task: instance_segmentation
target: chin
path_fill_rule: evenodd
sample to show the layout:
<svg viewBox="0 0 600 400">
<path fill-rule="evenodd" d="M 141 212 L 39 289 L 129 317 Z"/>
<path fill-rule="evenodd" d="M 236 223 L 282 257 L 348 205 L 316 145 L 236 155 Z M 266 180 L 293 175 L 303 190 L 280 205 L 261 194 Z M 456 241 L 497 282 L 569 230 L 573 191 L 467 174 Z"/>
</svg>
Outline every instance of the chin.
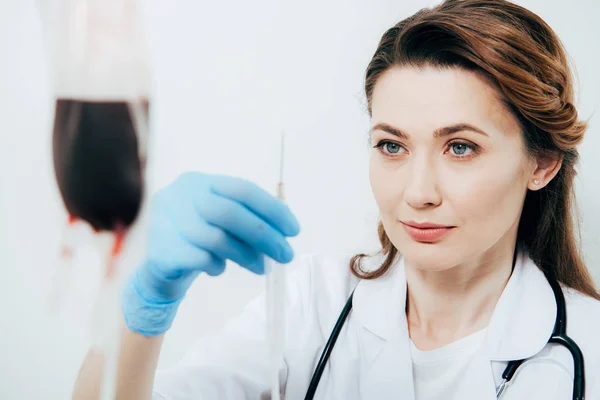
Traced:
<svg viewBox="0 0 600 400">
<path fill-rule="evenodd" d="M 441 271 L 448 270 L 461 262 L 459 260 L 461 252 L 454 246 L 443 242 L 431 243 L 425 243 L 417 242 L 409 238 L 408 240 L 401 240 L 400 243 L 393 241 L 399 252 L 405 260 L 405 264 L 415 269 L 426 271 Z"/>
<path fill-rule="evenodd" d="M 454 263 L 450 263 L 446 260 L 441 260 L 438 258 L 419 255 L 414 256 L 408 255 L 404 256 L 405 261 L 405 265 L 410 268 L 422 271 L 439 272 L 451 269 L 455 265 Z"/>
</svg>

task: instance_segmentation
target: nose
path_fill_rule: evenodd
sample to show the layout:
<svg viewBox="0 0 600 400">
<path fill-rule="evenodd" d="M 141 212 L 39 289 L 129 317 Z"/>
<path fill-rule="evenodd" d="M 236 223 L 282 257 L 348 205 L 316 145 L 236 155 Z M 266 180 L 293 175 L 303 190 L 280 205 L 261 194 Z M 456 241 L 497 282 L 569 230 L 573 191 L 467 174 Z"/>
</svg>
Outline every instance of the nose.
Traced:
<svg viewBox="0 0 600 400">
<path fill-rule="evenodd" d="M 438 187 L 437 176 L 435 169 L 431 162 L 428 162 L 426 157 L 412 160 L 412 164 L 405 179 L 406 184 L 404 193 L 404 197 L 407 204 L 416 209 L 420 209 L 439 205 L 442 200 Z"/>
</svg>

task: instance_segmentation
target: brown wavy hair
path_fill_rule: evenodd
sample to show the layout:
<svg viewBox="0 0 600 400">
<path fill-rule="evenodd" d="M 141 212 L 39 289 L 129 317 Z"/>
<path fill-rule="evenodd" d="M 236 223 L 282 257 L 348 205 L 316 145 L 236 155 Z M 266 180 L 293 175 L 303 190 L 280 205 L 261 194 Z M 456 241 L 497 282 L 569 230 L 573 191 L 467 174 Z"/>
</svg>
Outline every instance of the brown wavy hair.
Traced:
<svg viewBox="0 0 600 400">
<path fill-rule="evenodd" d="M 527 250 L 532 259 L 549 277 L 599 300 L 599 294 L 585 265 L 575 235 L 575 196 L 573 186 L 579 154 L 576 147 L 582 140 L 588 122 L 579 120 L 573 101 L 574 96 L 573 81 L 565 50 L 555 32 L 536 14 L 520 6 L 504 0 L 447 0 L 432 8 L 426 8 L 401 21 L 385 32 L 366 70 L 365 87 L 369 116 L 374 86 L 382 73 L 394 66 L 456 68 L 482 73 L 494 82 L 507 107 L 516 117 L 520 123 L 527 151 L 532 157 L 547 156 L 562 157 L 562 165 L 558 173 L 544 189 L 527 192 L 518 230 L 517 245 Z M 385 274 L 392 266 L 398 254 L 380 221 L 378 228 L 378 234 L 385 260 L 378 269 L 371 271 L 361 270 L 360 261 L 367 254 L 358 254 L 349 262 L 352 273 L 361 279 L 375 279 Z"/>
</svg>

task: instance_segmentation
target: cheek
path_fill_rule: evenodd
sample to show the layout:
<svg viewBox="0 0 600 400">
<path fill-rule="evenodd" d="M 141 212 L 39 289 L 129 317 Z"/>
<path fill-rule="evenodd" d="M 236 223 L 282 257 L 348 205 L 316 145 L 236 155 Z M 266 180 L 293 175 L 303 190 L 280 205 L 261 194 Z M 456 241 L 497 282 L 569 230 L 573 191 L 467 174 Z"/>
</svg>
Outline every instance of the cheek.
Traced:
<svg viewBox="0 0 600 400">
<path fill-rule="evenodd" d="M 372 156 L 370 161 L 369 170 L 369 176 L 371 188 L 375 199 L 381 214 L 386 214 L 392 211 L 394 207 L 398 204 L 398 190 L 400 185 L 397 184 L 398 174 L 395 174 L 380 160 L 376 156 Z"/>
<path fill-rule="evenodd" d="M 486 225 L 493 223 L 496 228 L 500 228 L 499 224 L 510 226 L 519 212 L 522 204 L 525 188 L 522 174 L 518 167 L 508 168 L 505 166 L 492 169 L 484 168 L 476 170 L 466 176 L 462 176 L 460 180 L 453 184 L 446 182 L 446 195 L 458 217 L 464 223 L 471 225 Z"/>
</svg>

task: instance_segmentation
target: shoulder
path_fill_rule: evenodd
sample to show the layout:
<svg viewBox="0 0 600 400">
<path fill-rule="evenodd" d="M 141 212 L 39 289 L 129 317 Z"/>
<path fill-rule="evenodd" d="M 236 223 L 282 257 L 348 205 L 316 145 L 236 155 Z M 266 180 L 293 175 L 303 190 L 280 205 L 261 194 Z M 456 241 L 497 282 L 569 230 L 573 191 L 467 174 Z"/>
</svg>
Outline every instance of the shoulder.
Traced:
<svg viewBox="0 0 600 400">
<path fill-rule="evenodd" d="M 358 279 L 351 273 L 350 263 L 355 254 L 347 253 L 333 253 L 329 254 L 313 253 L 306 253 L 298 256 L 290 265 L 290 275 L 291 283 L 309 292 L 311 297 L 321 297 L 330 295 L 340 292 L 346 292 Z"/>
<path fill-rule="evenodd" d="M 565 296 L 567 311 L 567 324 L 569 335 L 577 336 L 584 340 L 592 340 L 597 337 L 598 328 L 600 327 L 600 301 L 571 288 L 563 287 L 563 292 Z M 597 346 L 599 354 L 600 352 L 600 346 Z"/>
<path fill-rule="evenodd" d="M 314 318 L 319 319 L 323 322 L 329 320 L 329 315 L 337 315 L 360 280 L 352 272 L 351 263 L 356 253 L 331 253 L 327 254 L 313 253 L 299 255 L 292 263 L 289 284 L 293 286 L 305 317 L 309 319 Z M 365 255 L 360 261 L 361 269 L 366 270 L 379 266 L 380 257 L 376 255 Z"/>
<path fill-rule="evenodd" d="M 292 262 L 290 267 L 292 276 L 297 284 L 299 278 L 309 285 L 311 289 L 320 293 L 325 292 L 334 292 L 341 291 L 345 294 L 350 294 L 351 289 L 361 280 L 352 273 L 351 263 L 358 253 L 341 252 L 337 253 L 322 254 L 320 253 L 305 253 L 300 255 Z M 373 254 L 362 254 L 358 261 L 361 270 L 366 271 L 378 268 L 381 264 L 383 259 L 380 253 Z"/>
<path fill-rule="evenodd" d="M 583 354 L 585 362 L 586 372 L 586 376 L 597 376 L 600 372 L 600 342 L 596 339 L 600 330 L 600 301 L 571 288 L 567 288 L 563 287 L 567 309 L 567 335 L 576 342 Z"/>
</svg>

